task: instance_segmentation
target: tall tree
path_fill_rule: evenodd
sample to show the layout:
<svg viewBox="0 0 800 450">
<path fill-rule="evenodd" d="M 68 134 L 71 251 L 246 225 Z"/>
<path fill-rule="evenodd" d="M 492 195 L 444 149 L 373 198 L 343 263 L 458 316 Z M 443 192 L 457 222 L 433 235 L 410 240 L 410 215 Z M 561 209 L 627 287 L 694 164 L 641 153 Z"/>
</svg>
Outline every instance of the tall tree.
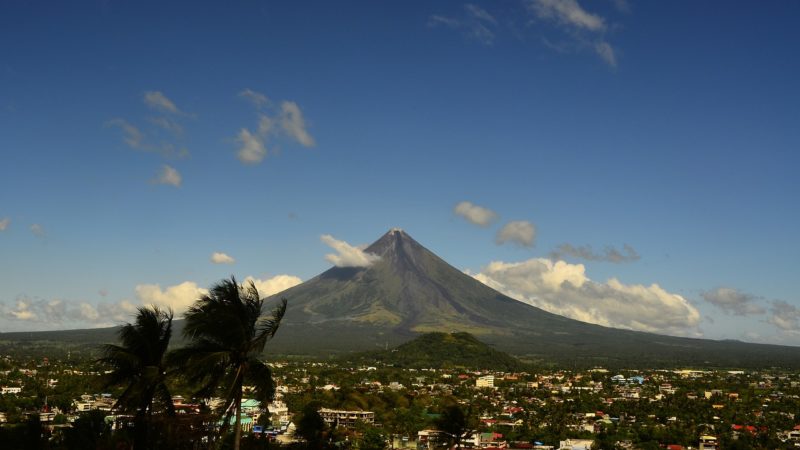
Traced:
<svg viewBox="0 0 800 450">
<path fill-rule="evenodd" d="M 184 372 L 190 382 L 200 386 L 195 395 L 208 398 L 219 394 L 223 401 L 220 410 L 223 416 L 222 431 L 226 432 L 235 413 L 234 448 L 238 450 L 241 438 L 241 405 L 244 383 L 254 387 L 253 397 L 265 404 L 273 399 L 275 391 L 271 370 L 267 364 L 260 359 L 266 344 L 275 335 L 286 309 L 287 301 L 283 298 L 270 316 L 262 316 L 263 301 L 252 281 L 243 286 L 231 277 L 212 286 L 208 294 L 202 296 L 191 306 L 185 315 L 184 336 L 190 340 L 189 344 L 173 353 L 172 359 Z"/>
<path fill-rule="evenodd" d="M 472 410 L 472 404 L 465 412 L 457 402 L 444 407 L 440 416 L 435 422 L 435 424 L 439 431 L 444 432 L 448 437 L 448 441 L 453 443 L 456 448 L 461 448 L 461 443 L 463 439 L 468 437 L 476 428 L 471 412 Z"/>
<path fill-rule="evenodd" d="M 104 356 L 98 360 L 111 366 L 111 371 L 106 375 L 105 386 L 122 385 L 126 387 L 114 406 L 122 411 L 134 414 L 134 448 L 143 449 L 148 447 L 148 435 L 152 415 L 155 410 L 170 414 L 174 413 L 171 396 L 166 384 L 167 374 L 165 357 L 171 336 L 173 314 L 171 310 L 162 310 L 155 306 L 138 308 L 135 322 L 122 326 L 119 331 L 120 345 L 104 345 Z"/>
</svg>

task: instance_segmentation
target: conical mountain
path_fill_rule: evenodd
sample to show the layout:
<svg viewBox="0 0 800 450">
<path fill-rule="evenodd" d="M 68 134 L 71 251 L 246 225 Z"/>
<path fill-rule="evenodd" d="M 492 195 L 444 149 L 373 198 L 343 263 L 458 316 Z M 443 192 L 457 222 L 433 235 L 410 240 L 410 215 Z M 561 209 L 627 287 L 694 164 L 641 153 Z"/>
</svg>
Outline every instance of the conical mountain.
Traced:
<svg viewBox="0 0 800 450">
<path fill-rule="evenodd" d="M 402 230 L 392 229 L 364 251 L 380 258 L 369 267 L 334 267 L 305 283 L 279 294 L 291 299 L 288 318 L 309 323 L 348 322 L 359 324 L 378 325 L 388 330 L 405 335 L 434 331 L 467 331 L 478 335 L 490 333 L 510 334 L 509 323 L 522 324 L 521 318 L 537 313 L 536 319 L 563 320 L 561 317 L 530 307 L 497 292 L 451 266 L 421 245 Z"/>
<path fill-rule="evenodd" d="M 327 355 L 333 353 L 367 350 L 396 345 L 428 332 L 468 332 L 499 349 L 530 360 L 589 365 L 638 365 L 661 366 L 680 364 L 739 366 L 758 366 L 769 365 L 796 366 L 800 364 L 800 348 L 673 337 L 604 327 L 578 321 L 553 314 L 503 295 L 450 265 L 399 229 L 392 229 L 364 250 L 378 259 L 366 267 L 334 267 L 313 278 L 268 299 L 268 305 L 280 297 L 289 298 L 289 308 L 271 349 L 283 353 Z"/>
</svg>

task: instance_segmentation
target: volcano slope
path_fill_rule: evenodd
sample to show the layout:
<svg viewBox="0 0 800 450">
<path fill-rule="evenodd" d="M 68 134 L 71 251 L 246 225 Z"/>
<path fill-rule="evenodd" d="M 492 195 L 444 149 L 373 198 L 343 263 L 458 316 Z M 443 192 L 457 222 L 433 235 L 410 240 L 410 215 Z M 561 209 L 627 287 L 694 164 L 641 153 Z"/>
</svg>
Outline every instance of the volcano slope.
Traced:
<svg viewBox="0 0 800 450">
<path fill-rule="evenodd" d="M 281 297 L 289 298 L 289 307 L 271 348 L 274 353 L 323 356 L 395 346 L 426 332 L 467 332 L 500 350 L 508 352 L 530 362 L 556 364 L 564 366 L 651 367 L 700 366 L 735 367 L 800 367 L 800 347 L 779 346 L 675 337 L 604 327 L 559 316 L 505 296 L 451 266 L 401 230 L 394 228 L 364 250 L 381 258 L 368 267 L 334 267 L 299 285 L 268 298 L 266 303 L 269 308 Z"/>
</svg>

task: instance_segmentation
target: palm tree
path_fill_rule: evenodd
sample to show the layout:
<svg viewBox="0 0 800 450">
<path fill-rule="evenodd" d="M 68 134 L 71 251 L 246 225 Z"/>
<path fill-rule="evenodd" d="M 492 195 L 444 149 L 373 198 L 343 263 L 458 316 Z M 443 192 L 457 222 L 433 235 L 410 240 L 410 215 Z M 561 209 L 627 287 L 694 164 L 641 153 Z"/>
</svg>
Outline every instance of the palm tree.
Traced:
<svg viewBox="0 0 800 450">
<path fill-rule="evenodd" d="M 185 315 L 184 336 L 191 340 L 186 347 L 176 350 L 172 356 L 173 360 L 186 374 L 188 381 L 201 387 L 195 392 L 198 397 L 207 398 L 219 393 L 223 400 L 220 410 L 223 414 L 222 431 L 226 431 L 230 424 L 231 418 L 235 412 L 235 427 L 234 448 L 238 450 L 241 437 L 241 407 L 243 384 L 254 385 L 254 397 L 263 404 L 273 400 L 275 389 L 271 371 L 268 365 L 259 358 L 267 343 L 275 334 L 286 309 L 287 301 L 283 298 L 269 317 L 262 317 L 263 301 L 252 281 L 244 286 L 238 284 L 233 276 L 212 286 L 208 294 L 202 296 L 191 306 Z"/>
<path fill-rule="evenodd" d="M 134 449 L 147 449 L 150 421 L 156 405 L 160 406 L 160 410 L 172 415 L 174 411 L 170 393 L 166 385 L 166 361 L 165 356 L 171 336 L 173 314 L 171 310 L 162 310 L 156 306 L 138 308 L 134 324 L 128 323 L 120 328 L 118 333 L 121 345 L 105 345 L 103 349 L 104 356 L 97 361 L 110 365 L 112 370 L 106 375 L 105 386 L 126 385 L 125 389 L 116 402 L 115 407 L 124 412 L 134 413 Z"/>
</svg>

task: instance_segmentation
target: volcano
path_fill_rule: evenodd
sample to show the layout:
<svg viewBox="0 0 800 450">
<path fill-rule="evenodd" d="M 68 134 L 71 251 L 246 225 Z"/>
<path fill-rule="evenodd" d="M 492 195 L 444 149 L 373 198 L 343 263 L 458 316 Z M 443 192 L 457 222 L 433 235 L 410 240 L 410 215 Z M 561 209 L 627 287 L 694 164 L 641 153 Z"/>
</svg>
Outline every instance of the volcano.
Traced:
<svg viewBox="0 0 800 450">
<path fill-rule="evenodd" d="M 551 313 L 503 295 L 452 266 L 424 247 L 401 229 L 392 229 L 364 250 L 381 258 L 368 267 L 334 267 L 301 284 L 268 298 L 267 306 L 283 297 L 290 301 L 287 313 L 271 347 L 278 353 L 327 355 L 395 346 L 427 332 L 467 332 L 498 349 L 530 361 L 573 365 L 638 366 L 658 367 L 681 365 L 744 367 L 782 366 L 793 367 L 800 365 L 800 348 L 792 347 L 685 338 L 610 328 L 578 321 Z"/>
</svg>

